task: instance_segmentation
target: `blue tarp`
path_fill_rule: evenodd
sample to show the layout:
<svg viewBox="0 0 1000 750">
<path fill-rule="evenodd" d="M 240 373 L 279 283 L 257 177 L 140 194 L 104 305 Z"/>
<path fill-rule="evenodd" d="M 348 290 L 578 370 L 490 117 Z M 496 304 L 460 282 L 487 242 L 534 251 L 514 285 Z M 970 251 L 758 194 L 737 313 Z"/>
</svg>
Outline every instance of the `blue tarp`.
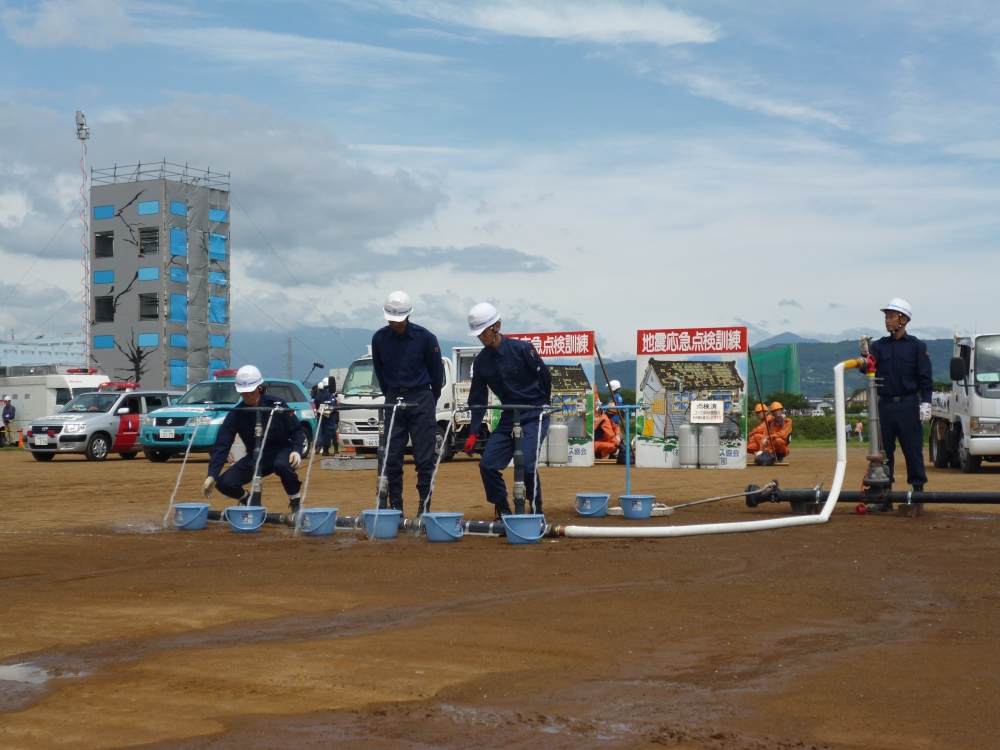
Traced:
<svg viewBox="0 0 1000 750">
<path fill-rule="evenodd" d="M 187 296 L 179 294 L 170 294 L 170 321 L 175 322 L 187 322 Z"/>
<path fill-rule="evenodd" d="M 187 283 L 187 269 L 172 267 L 170 270 L 170 280 L 176 282 Z"/>
<path fill-rule="evenodd" d="M 217 370 L 223 370 L 227 369 L 227 362 L 224 360 L 210 360 L 209 370 L 210 374 Z"/>
<path fill-rule="evenodd" d="M 159 335 L 155 333 L 144 333 L 137 336 L 137 345 L 140 347 L 157 347 L 159 344 Z"/>
<path fill-rule="evenodd" d="M 95 271 L 93 275 L 95 284 L 109 284 L 114 283 L 114 270 L 104 270 L 102 271 Z"/>
<path fill-rule="evenodd" d="M 138 202 L 138 216 L 159 214 L 159 201 Z"/>
<path fill-rule="evenodd" d="M 94 341 L 93 346 L 95 349 L 114 348 L 114 335 L 102 335 L 100 336 L 94 336 L 93 341 Z"/>
<path fill-rule="evenodd" d="M 159 279 L 159 267 L 156 266 L 152 267 L 143 267 L 138 269 L 138 281 L 154 281 Z"/>
<path fill-rule="evenodd" d="M 114 217 L 114 205 L 105 205 L 103 206 L 95 206 L 93 210 L 93 217 L 95 220 L 106 219 L 110 219 Z"/>
<path fill-rule="evenodd" d="M 228 210 L 215 209 L 209 208 L 209 220 L 214 222 L 227 223 L 228 221 Z"/>
<path fill-rule="evenodd" d="M 170 214 L 178 216 L 187 216 L 187 206 L 185 203 L 170 201 Z"/>
<path fill-rule="evenodd" d="M 220 234 L 210 233 L 209 254 L 209 258 L 215 260 L 226 260 L 226 236 Z"/>
<path fill-rule="evenodd" d="M 226 343 L 227 337 L 224 335 L 210 335 L 210 347 L 215 348 L 226 348 Z"/>
<path fill-rule="evenodd" d="M 187 383 L 187 360 L 170 360 L 170 386 L 177 386 L 186 387 Z"/>
<path fill-rule="evenodd" d="M 225 286 L 227 282 L 226 278 L 226 274 L 223 272 L 216 272 L 212 271 L 214 272 L 210 272 L 210 283 L 216 285 Z"/>
<path fill-rule="evenodd" d="M 170 347 L 180 348 L 187 349 L 187 336 L 182 334 L 170 334 Z"/>
<path fill-rule="evenodd" d="M 220 323 L 224 324 L 226 321 L 226 297 L 210 296 L 210 307 L 209 322 L 214 323 Z"/>
<path fill-rule="evenodd" d="M 186 229 L 170 228 L 170 254 L 176 256 L 187 256 L 187 233 Z"/>
</svg>

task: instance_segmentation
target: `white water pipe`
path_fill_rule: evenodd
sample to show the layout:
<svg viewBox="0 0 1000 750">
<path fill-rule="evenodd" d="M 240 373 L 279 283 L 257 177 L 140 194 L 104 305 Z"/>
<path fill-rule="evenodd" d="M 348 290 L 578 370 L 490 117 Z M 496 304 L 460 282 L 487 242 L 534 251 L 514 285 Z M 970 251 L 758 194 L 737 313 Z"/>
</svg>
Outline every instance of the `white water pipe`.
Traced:
<svg viewBox="0 0 1000 750">
<path fill-rule="evenodd" d="M 831 490 L 820 514 L 816 515 L 786 517 L 766 520 L 678 526 L 626 527 L 618 526 L 612 527 L 566 526 L 560 530 L 565 537 L 596 538 L 657 538 L 749 532 L 821 524 L 828 521 L 837 502 L 846 469 L 846 441 L 844 431 L 837 429 L 837 463 Z M 842 425 L 845 420 L 844 391 L 844 370 L 858 368 L 859 360 L 849 360 L 838 364 L 834 367 L 836 423 Z"/>
</svg>

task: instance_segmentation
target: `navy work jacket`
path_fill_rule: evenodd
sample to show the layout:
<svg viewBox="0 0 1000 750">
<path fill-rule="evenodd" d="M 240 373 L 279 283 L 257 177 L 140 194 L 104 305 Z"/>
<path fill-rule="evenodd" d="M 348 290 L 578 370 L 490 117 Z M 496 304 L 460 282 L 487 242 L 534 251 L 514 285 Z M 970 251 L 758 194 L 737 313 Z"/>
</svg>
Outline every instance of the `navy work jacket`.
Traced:
<svg viewBox="0 0 1000 750">
<path fill-rule="evenodd" d="M 226 416 L 220 428 L 211 454 L 208 475 L 218 479 L 236 436 L 240 437 L 247 450 L 247 454 L 252 456 L 255 444 L 255 428 L 258 412 L 248 408 L 242 401 Z M 274 453 L 283 448 L 289 448 L 301 454 L 304 446 L 305 437 L 300 423 L 294 411 L 275 413 L 272 417 L 269 412 L 260 412 L 262 433 L 267 430 L 266 442 L 262 446 L 262 461 L 273 460 Z M 265 394 L 261 398 L 259 406 L 271 408 L 278 406 L 289 409 L 288 405 L 281 399 Z M 270 428 L 267 427 L 269 417 L 271 417 Z"/>
<path fill-rule="evenodd" d="M 473 374 L 468 403 L 473 406 L 471 413 L 470 434 L 477 434 L 486 410 L 475 406 L 488 404 L 488 390 L 492 390 L 502 404 L 518 404 L 547 406 L 551 399 L 551 375 L 549 369 L 530 342 L 503 336 L 497 348 L 485 347 L 477 354 L 473 363 Z"/>
<path fill-rule="evenodd" d="M 9 422 L 15 420 L 16 410 L 12 405 L 8 405 L 3 407 L 2 414 L 2 420 L 5 422 Z"/>
<path fill-rule="evenodd" d="M 926 344 L 915 337 L 905 333 L 900 339 L 894 339 L 891 335 L 883 337 L 871 343 L 870 350 L 876 361 L 876 377 L 882 380 L 877 388 L 879 396 L 888 398 L 920 395 L 920 403 L 930 403 L 933 389 L 932 365 Z"/>
<path fill-rule="evenodd" d="M 425 328 L 409 321 L 403 334 L 396 334 L 388 325 L 380 329 L 372 337 L 372 355 L 374 371 L 383 393 L 403 389 L 429 387 L 436 400 L 440 397 L 444 376 L 444 366 L 437 337 Z"/>
</svg>

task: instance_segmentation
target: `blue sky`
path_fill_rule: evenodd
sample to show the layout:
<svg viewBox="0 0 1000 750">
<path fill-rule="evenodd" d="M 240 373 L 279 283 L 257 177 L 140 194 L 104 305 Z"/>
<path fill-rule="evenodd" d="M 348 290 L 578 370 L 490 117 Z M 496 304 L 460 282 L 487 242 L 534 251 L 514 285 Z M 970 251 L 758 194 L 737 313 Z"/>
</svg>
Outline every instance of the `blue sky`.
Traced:
<svg viewBox="0 0 1000 750">
<path fill-rule="evenodd" d="M 1000 5 L 985 2 L 681 3 L 397 0 L 326 2 L 130 3 L 64 0 L 38 3 L 0 2 L 0 299 L 0 326 L 22 337 L 79 291 L 78 220 L 71 218 L 39 261 L 28 267 L 74 207 L 79 178 L 72 114 L 84 108 L 91 126 L 90 166 L 166 159 L 233 173 L 234 326 L 244 330 L 275 325 L 243 300 L 251 297 L 282 325 L 379 325 L 381 300 L 394 288 L 406 288 L 418 303 L 414 317 L 449 339 L 461 336 L 465 312 L 474 301 L 493 300 L 512 329 L 594 328 L 608 353 L 633 354 L 636 328 L 745 323 L 756 339 L 786 330 L 828 338 L 880 327 L 879 307 L 891 296 L 905 296 L 915 308 L 914 332 L 940 337 L 952 328 L 1000 329 L 993 302 L 1000 234 Z M 78 305 L 70 304 L 54 317 L 45 333 L 77 328 Z M 278 264 L 266 243 L 278 251 L 298 283 Z"/>
</svg>

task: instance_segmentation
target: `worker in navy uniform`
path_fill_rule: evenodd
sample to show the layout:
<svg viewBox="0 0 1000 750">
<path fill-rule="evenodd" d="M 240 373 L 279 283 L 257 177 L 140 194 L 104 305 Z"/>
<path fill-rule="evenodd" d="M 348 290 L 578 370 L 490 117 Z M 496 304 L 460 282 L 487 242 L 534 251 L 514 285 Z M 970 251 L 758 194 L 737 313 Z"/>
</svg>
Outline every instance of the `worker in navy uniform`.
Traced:
<svg viewBox="0 0 1000 750">
<path fill-rule="evenodd" d="M 220 428 L 210 456 L 208 475 L 203 485 L 203 496 L 207 499 L 212 498 L 214 488 L 243 505 L 249 501 L 251 493 L 243 488 L 253 479 L 255 464 L 253 453 L 256 440 L 256 426 L 260 426 L 263 441 L 260 454 L 260 477 L 277 474 L 288 497 L 291 512 L 299 512 L 301 483 L 295 471 L 301 463 L 301 452 L 305 439 L 303 431 L 295 412 L 281 399 L 267 395 L 261 372 L 251 364 L 239 368 L 236 377 L 236 389 L 243 398 L 226 416 Z M 222 470 L 237 434 L 247 448 L 247 454 L 222 474 Z M 248 407 L 280 407 L 288 411 L 273 413 L 268 411 L 260 412 Z"/>
<path fill-rule="evenodd" d="M 541 486 L 536 486 L 535 477 L 538 444 L 545 439 L 549 424 L 548 415 L 539 420 L 543 408 L 551 402 L 551 373 L 531 343 L 501 335 L 501 323 L 498 311 L 490 303 L 481 303 L 472 308 L 468 317 L 470 336 L 477 336 L 484 347 L 477 355 L 473 363 L 469 402 L 471 410 L 470 434 L 464 447 L 465 452 L 471 455 L 486 411 L 489 390 L 504 404 L 532 405 L 539 408 L 520 411 L 526 500 L 532 503 L 533 512 L 542 513 Z M 488 502 L 494 505 L 497 519 L 512 512 L 502 472 L 510 463 L 514 452 L 514 415 L 512 410 L 504 410 L 499 423 L 490 436 L 480 462 L 480 470 Z"/>
<path fill-rule="evenodd" d="M 317 416 L 320 421 L 318 439 L 318 448 L 323 456 L 330 456 L 329 450 L 331 443 L 335 438 L 338 412 L 332 410 L 336 404 L 336 400 L 326 384 L 320 383 L 314 399 L 314 405 L 317 412 Z"/>
<path fill-rule="evenodd" d="M 389 295 L 384 304 L 383 312 L 388 324 L 373 335 L 372 342 L 373 367 L 388 406 L 399 399 L 416 406 L 397 410 L 393 421 L 391 410 L 383 413 L 384 428 L 380 441 L 383 447 L 387 446 L 384 457 L 384 470 L 388 485 L 388 504 L 391 509 L 403 510 L 403 461 L 408 435 L 417 475 L 418 516 L 428 510 L 427 500 L 431 484 L 437 440 L 436 405 L 440 397 L 444 378 L 444 367 L 437 337 L 425 328 L 409 320 L 413 307 L 410 298 L 405 292 L 397 291 Z M 385 507 L 385 498 L 380 495 L 379 507 Z M 388 434 L 391 421 L 393 425 L 392 434 Z"/>
<path fill-rule="evenodd" d="M 4 447 L 7 443 L 15 442 L 10 439 L 10 435 L 14 432 L 12 425 L 16 417 L 16 408 L 12 406 L 10 397 L 5 396 L 3 400 L 4 403 L 2 413 L 3 430 L 0 434 L 0 447 Z"/>
<path fill-rule="evenodd" d="M 922 421 L 929 421 L 933 386 L 932 366 L 926 344 L 913 336 L 906 333 L 906 326 L 912 318 L 910 305 L 904 299 L 894 298 L 882 310 L 888 335 L 870 343 L 870 353 L 875 360 L 878 385 L 878 409 L 882 446 L 886 454 L 889 477 L 894 481 L 894 455 L 897 438 L 905 459 L 907 471 L 907 481 L 916 493 L 922 491 L 927 480 L 923 454 L 923 434 Z M 868 511 L 883 512 L 892 510 L 892 503 L 877 503 L 868 507 Z"/>
</svg>

